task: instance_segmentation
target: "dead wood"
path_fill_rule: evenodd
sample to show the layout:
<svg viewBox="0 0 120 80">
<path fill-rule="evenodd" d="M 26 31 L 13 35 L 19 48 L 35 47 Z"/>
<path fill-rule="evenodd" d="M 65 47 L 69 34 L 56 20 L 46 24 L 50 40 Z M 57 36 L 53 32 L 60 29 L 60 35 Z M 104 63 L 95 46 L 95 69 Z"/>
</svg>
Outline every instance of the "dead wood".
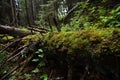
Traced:
<svg viewBox="0 0 120 80">
<path fill-rule="evenodd" d="M 2 75 L 4 76 L 1 76 L 0 80 L 2 80 L 9 76 L 11 74 L 16 70 L 18 70 L 18 73 L 16 73 L 16 75 L 21 72 L 22 70 L 23 72 L 23 70 L 33 57 L 33 56 L 36 54 L 32 53 L 33 52 L 35 51 L 37 46 L 39 42 L 40 41 L 35 42 L 30 43 L 32 44 L 20 46 L 19 48 L 15 50 L 6 58 L 5 59 L 4 63 L 3 61 L 1 65 L 0 63 L 0 67 L 2 70 L 2 67 L 10 61 L 16 58 L 17 56 L 17 62 L 20 64 L 16 64 L 16 66 L 11 70 L 10 70 L 5 74 Z M 21 55 L 24 54 L 29 54 L 27 53 L 31 52 L 28 56 L 29 57 L 27 57 L 24 59 L 22 59 Z"/>
<path fill-rule="evenodd" d="M 21 40 L 22 39 L 17 39 L 15 40 L 6 46 L 6 47 L 1 50 L 0 49 L 1 54 L 3 52 L 8 48 L 9 48 Z"/>
<path fill-rule="evenodd" d="M 8 26 L 2 25 L 0 25 L 0 34 L 6 34 L 16 37 L 23 37 L 30 34 L 32 33 L 29 31 L 30 30 L 26 31 L 22 30 L 18 28 Z"/>
<path fill-rule="evenodd" d="M 16 66 L 11 70 L 0 78 L 0 80 L 3 80 L 12 73 L 17 69 L 19 68 L 19 65 Z"/>
</svg>

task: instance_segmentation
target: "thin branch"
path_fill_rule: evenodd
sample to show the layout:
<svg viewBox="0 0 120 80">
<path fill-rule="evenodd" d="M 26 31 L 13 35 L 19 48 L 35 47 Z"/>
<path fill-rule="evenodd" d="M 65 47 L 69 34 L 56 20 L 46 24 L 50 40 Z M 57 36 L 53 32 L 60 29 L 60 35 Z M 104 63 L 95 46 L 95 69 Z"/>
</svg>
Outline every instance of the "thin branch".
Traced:
<svg viewBox="0 0 120 80">
<path fill-rule="evenodd" d="M 0 53 L 1 53 L 7 49 L 8 48 L 20 41 L 22 39 L 17 39 L 15 40 L 8 45 L 4 48 L 1 50 L 0 49 Z"/>
<path fill-rule="evenodd" d="M 6 74 L 1 77 L 0 80 L 3 80 L 12 73 L 17 69 L 20 67 L 18 65 L 16 66 Z"/>
</svg>

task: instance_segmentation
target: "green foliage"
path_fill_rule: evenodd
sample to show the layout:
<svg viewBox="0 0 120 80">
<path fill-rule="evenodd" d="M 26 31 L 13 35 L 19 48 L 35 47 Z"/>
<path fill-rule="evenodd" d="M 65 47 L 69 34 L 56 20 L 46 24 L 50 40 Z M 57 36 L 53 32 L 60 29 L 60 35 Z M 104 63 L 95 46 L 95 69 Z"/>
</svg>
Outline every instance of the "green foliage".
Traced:
<svg viewBox="0 0 120 80">
<path fill-rule="evenodd" d="M 43 61 L 41 60 L 43 59 L 45 55 L 42 49 L 38 49 L 35 53 L 39 56 L 31 61 L 35 62 L 39 62 L 38 67 L 36 67 L 33 71 L 32 69 L 32 73 L 40 73 L 41 71 L 40 72 L 41 67 L 45 67 L 46 65 L 47 64 Z M 47 80 L 48 77 L 47 76 L 49 75 L 45 74 L 41 74 L 40 77 L 41 79 L 46 80 Z"/>
<path fill-rule="evenodd" d="M 50 24 L 46 21 L 47 17 L 48 19 L 50 15 L 52 17 L 54 14 L 53 6 L 49 6 L 53 3 L 53 1 L 49 1 L 49 0 L 45 3 L 41 2 L 39 12 L 38 13 L 40 14 L 37 15 L 38 19 L 34 22 L 38 25 L 41 26 L 46 26 L 46 27 Z"/>
<path fill-rule="evenodd" d="M 48 80 L 48 75 L 47 74 L 43 74 L 39 77 L 44 80 Z"/>
<path fill-rule="evenodd" d="M 119 17 L 120 13 L 120 6 L 118 6 L 118 7 L 110 11 L 108 16 L 100 16 L 100 19 L 103 24 L 105 24 L 105 27 L 120 27 L 120 21 L 119 23 L 120 19 L 120 15 Z"/>
<path fill-rule="evenodd" d="M 39 56 L 38 57 L 33 59 L 32 61 L 35 62 L 39 62 L 39 66 L 42 67 L 44 67 L 46 65 L 44 61 L 40 60 L 43 58 L 44 58 L 45 55 L 42 49 L 38 49 L 35 53 Z"/>
<path fill-rule="evenodd" d="M 41 61 L 39 64 L 40 67 L 42 67 L 46 66 L 45 62 Z"/>
<path fill-rule="evenodd" d="M 44 56 L 43 50 L 41 49 L 37 49 L 39 50 L 34 53 L 37 53 L 39 58 L 43 58 Z"/>
<path fill-rule="evenodd" d="M 37 68 L 31 71 L 34 73 L 39 73 L 41 71 Z"/>
<path fill-rule="evenodd" d="M 38 66 L 39 64 L 39 67 L 43 67 L 46 66 L 45 62 L 40 59 L 44 58 L 45 54 L 44 54 L 42 49 L 38 49 L 35 53 L 39 56 L 38 57 L 33 59 L 32 61 L 35 62 L 39 62 Z M 31 72 L 37 73 L 35 72 L 40 72 L 38 68 L 36 68 L 36 69 Z"/>
<path fill-rule="evenodd" d="M 80 2 L 78 3 L 79 7 L 75 12 L 74 16 L 71 20 L 69 24 L 63 25 L 62 30 L 71 30 L 75 31 L 73 30 L 84 29 L 88 29 L 92 28 L 96 29 L 98 28 L 113 27 L 120 27 L 120 16 L 119 18 L 120 12 L 120 6 L 116 6 L 118 7 L 112 9 L 108 8 L 105 7 L 100 5 L 97 3 L 99 5 L 91 4 L 90 3 L 86 1 L 87 2 Z M 106 0 L 102 1 L 99 3 L 102 4 L 102 3 L 105 4 Z"/>
<path fill-rule="evenodd" d="M 24 74 L 24 75 L 26 78 L 26 80 L 30 80 L 31 76 L 30 74 Z"/>
<path fill-rule="evenodd" d="M 48 1 L 43 2 L 45 1 L 41 1 L 39 12 L 37 16 L 37 20 L 34 22 L 38 25 L 44 27 L 49 28 L 54 31 L 56 31 L 56 27 L 60 26 L 59 27 L 60 29 L 61 22 L 63 18 L 67 15 L 67 10 L 68 6 L 66 4 L 66 0 L 57 0 L 59 1 L 53 0 L 46 0 Z"/>
<path fill-rule="evenodd" d="M 35 25 L 36 24 L 40 26 L 45 26 L 46 24 L 45 20 L 44 22 L 45 12 L 44 13 L 43 8 L 40 12 L 39 10 L 39 13 L 37 17 L 38 17 L 38 20 L 35 21 Z"/>
<path fill-rule="evenodd" d="M 8 80 L 14 80 L 15 78 L 15 76 L 11 76 L 11 78 L 10 76 Z"/>
</svg>

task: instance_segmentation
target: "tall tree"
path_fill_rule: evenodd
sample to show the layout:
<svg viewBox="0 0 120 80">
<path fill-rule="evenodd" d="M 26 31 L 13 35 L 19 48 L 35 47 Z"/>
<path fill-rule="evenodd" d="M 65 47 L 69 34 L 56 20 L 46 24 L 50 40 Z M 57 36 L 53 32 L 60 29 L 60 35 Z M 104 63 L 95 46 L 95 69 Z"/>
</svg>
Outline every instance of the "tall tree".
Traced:
<svg viewBox="0 0 120 80">
<path fill-rule="evenodd" d="M 12 21 L 12 16 L 11 12 L 12 14 L 11 9 L 10 0 L 0 0 L 0 24 L 6 24 L 4 25 L 9 24 L 10 25 Z"/>
<path fill-rule="evenodd" d="M 11 0 L 11 8 L 13 20 L 12 24 L 17 27 L 18 27 L 18 21 L 19 17 L 18 19 L 19 15 L 19 7 L 18 7 L 19 5 L 19 1 L 17 0 Z"/>
</svg>

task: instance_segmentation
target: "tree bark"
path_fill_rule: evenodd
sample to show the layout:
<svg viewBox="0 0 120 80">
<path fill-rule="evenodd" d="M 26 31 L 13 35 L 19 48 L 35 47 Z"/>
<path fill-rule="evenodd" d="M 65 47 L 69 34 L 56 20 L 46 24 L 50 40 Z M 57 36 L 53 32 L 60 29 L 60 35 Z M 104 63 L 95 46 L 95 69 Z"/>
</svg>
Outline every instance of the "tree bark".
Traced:
<svg viewBox="0 0 120 80">
<path fill-rule="evenodd" d="M 16 37 L 23 37 L 30 34 L 32 33 L 28 30 L 29 31 L 26 31 L 13 27 L 2 25 L 0 25 L 0 34 L 6 34 Z"/>
<path fill-rule="evenodd" d="M 29 1 L 25 0 L 25 4 L 26 12 L 27 24 L 29 26 L 31 26 L 30 17 L 28 6 L 28 2 Z"/>
</svg>

